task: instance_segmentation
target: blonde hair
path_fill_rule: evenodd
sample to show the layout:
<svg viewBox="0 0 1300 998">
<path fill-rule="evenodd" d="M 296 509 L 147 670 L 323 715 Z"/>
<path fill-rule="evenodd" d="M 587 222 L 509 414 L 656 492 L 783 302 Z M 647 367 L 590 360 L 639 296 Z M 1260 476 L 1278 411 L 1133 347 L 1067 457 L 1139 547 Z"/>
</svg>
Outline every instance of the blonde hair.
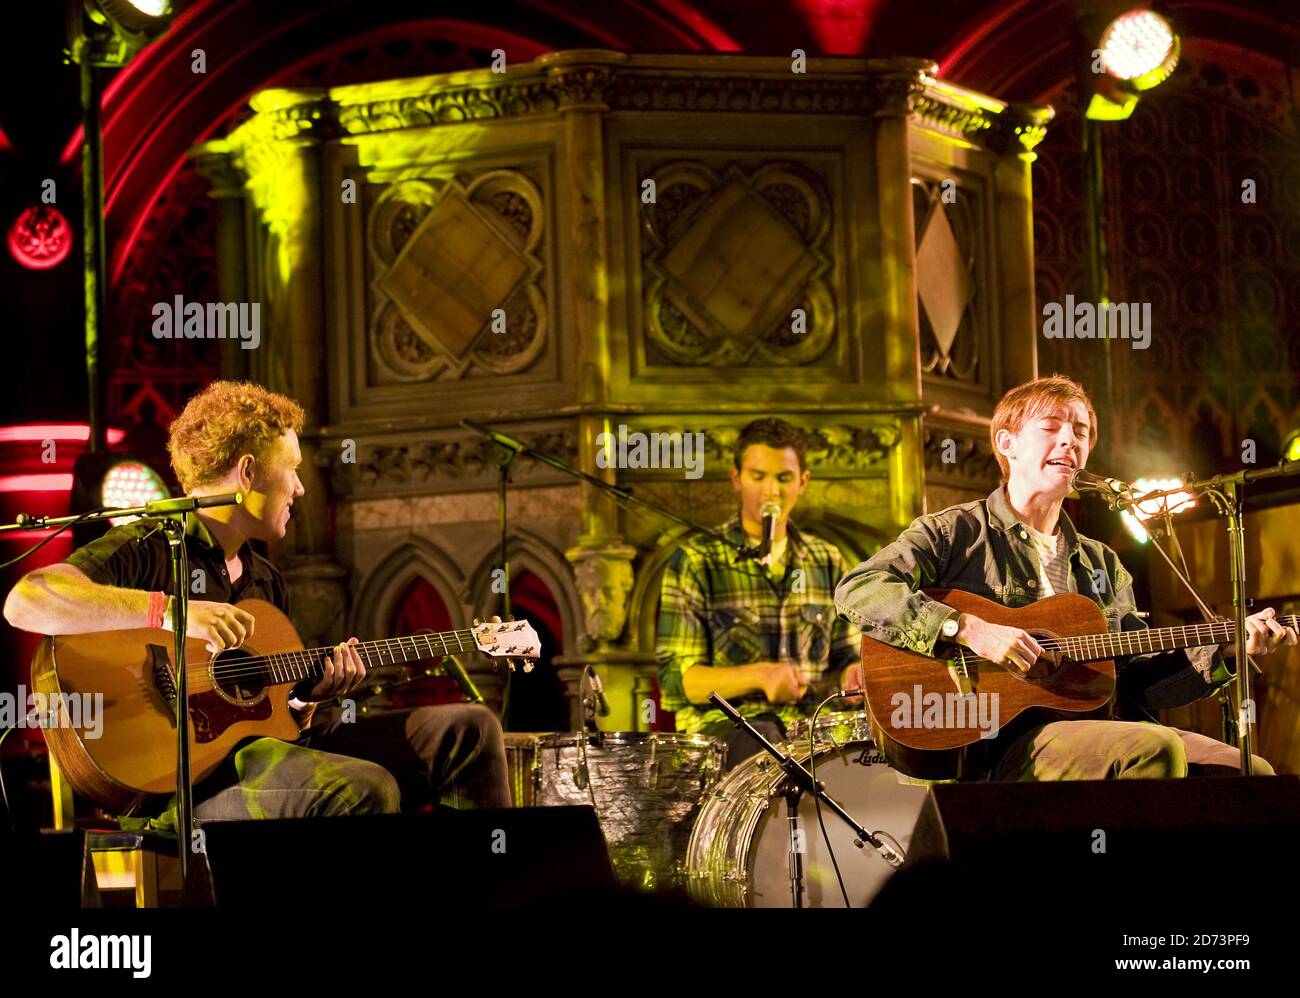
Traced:
<svg viewBox="0 0 1300 998">
<path fill-rule="evenodd" d="M 1009 480 L 1009 464 L 1007 458 L 997 449 L 997 433 L 1004 429 L 1014 434 L 1018 433 L 1025 423 L 1051 410 L 1055 405 L 1079 402 L 1085 405 L 1090 422 L 1089 435 L 1090 448 L 1095 446 L 1098 431 L 1096 414 L 1092 403 L 1082 386 L 1067 376 L 1054 374 L 1015 387 L 1006 393 L 995 408 L 990 427 L 990 437 L 1001 472 L 1001 482 Z"/>
<path fill-rule="evenodd" d="M 298 402 L 253 383 L 217 380 L 213 382 L 192 398 L 171 425 L 167 446 L 173 470 L 186 493 L 223 477 L 245 453 L 252 454 L 259 463 L 267 462 L 281 436 L 288 430 L 301 431 L 306 416 Z"/>
</svg>

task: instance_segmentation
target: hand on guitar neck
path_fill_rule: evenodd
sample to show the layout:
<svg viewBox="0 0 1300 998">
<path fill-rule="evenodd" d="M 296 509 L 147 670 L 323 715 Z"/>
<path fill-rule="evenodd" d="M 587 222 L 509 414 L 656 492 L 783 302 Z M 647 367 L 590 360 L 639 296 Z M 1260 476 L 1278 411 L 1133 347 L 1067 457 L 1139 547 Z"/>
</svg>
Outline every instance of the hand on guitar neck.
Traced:
<svg viewBox="0 0 1300 998">
<path fill-rule="evenodd" d="M 969 648 L 982 658 L 1003 666 L 1013 666 L 1023 672 L 1028 672 L 1043 652 L 1042 646 L 1024 629 L 990 623 L 972 614 L 963 612 L 959 618 L 956 642 Z M 1276 611 L 1272 608 L 1266 608 L 1246 618 L 1248 636 L 1247 649 L 1249 654 L 1262 656 L 1270 654 L 1283 644 L 1296 645 L 1298 640 L 1296 629 L 1282 626 L 1276 619 Z M 1229 644 L 1222 649 L 1225 656 L 1235 657 L 1235 648 Z"/>
</svg>

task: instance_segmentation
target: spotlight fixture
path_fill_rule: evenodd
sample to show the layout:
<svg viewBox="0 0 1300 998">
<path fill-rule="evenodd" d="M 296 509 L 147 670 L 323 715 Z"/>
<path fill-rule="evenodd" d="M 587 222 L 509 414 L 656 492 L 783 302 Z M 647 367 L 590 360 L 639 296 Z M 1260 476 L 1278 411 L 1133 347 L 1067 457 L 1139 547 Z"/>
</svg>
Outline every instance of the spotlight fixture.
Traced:
<svg viewBox="0 0 1300 998">
<path fill-rule="evenodd" d="M 70 511 L 77 513 L 100 507 L 129 507 L 143 505 L 151 500 L 169 498 L 171 493 L 163 478 L 148 464 L 127 452 L 85 451 L 74 462 Z M 80 524 L 73 528 L 75 543 L 79 546 L 98 536 L 107 529 L 107 524 Z M 112 517 L 111 525 L 130 522 L 134 517 Z"/>
<path fill-rule="evenodd" d="M 1300 460 L 1300 427 L 1291 431 L 1286 437 L 1282 446 L 1282 460 L 1288 462 Z"/>
<path fill-rule="evenodd" d="M 1151 538 L 1143 525 L 1144 521 L 1169 513 L 1176 513 L 1192 508 L 1196 505 L 1196 498 L 1187 492 L 1177 492 L 1172 495 L 1143 502 L 1122 511 L 1121 516 L 1124 525 L 1135 539 L 1141 543 L 1147 543 Z M 1160 479 L 1141 478 L 1133 482 L 1133 494 L 1140 495 L 1154 491 L 1163 491 L 1177 488 L 1184 481 L 1180 478 Z"/>
<path fill-rule="evenodd" d="M 1097 121 L 1124 120 L 1131 116 L 1141 94 L 1167 80 L 1179 61 L 1180 42 L 1169 19 L 1156 10 L 1144 6 L 1120 11 L 1107 22 L 1102 22 L 1106 12 L 1092 10 L 1082 21 L 1083 34 L 1093 46 L 1089 68 L 1093 81 L 1086 109 L 1086 118 Z M 1112 3 L 1101 5 L 1113 10 L 1120 5 Z"/>
<path fill-rule="evenodd" d="M 140 50 L 165 32 L 172 18 L 171 0 L 69 0 L 69 33 L 72 58 L 79 62 L 85 59 L 95 66 L 122 67 Z"/>
<path fill-rule="evenodd" d="M 1122 14 L 1111 22 L 1102 34 L 1100 42 L 1100 56 L 1103 65 L 1111 75 L 1126 82 L 1137 91 L 1149 90 L 1169 77 L 1178 62 L 1180 51 L 1179 41 L 1167 19 L 1154 11 L 1147 9 L 1135 9 Z"/>
</svg>

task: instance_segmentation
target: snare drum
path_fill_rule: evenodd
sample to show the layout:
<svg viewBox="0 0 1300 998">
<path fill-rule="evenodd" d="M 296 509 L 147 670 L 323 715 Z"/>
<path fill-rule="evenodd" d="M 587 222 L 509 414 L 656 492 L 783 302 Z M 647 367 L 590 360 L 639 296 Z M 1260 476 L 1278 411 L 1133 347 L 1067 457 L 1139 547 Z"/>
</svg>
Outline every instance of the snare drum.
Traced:
<svg viewBox="0 0 1300 998">
<path fill-rule="evenodd" d="M 790 833 L 782 787 L 786 776 L 772 756 L 763 751 L 726 774 L 702 805 L 687 847 L 688 884 L 692 898 L 703 903 L 729 907 L 791 907 Z M 815 755 L 816 777 L 845 810 L 870 831 L 890 833 L 906 851 L 928 788 L 913 784 L 891 767 L 869 738 L 865 711 L 830 713 L 819 718 L 811 754 L 806 721 L 793 727 L 786 749 L 805 767 Z M 868 904 L 894 870 L 872 847 L 856 848 L 850 828 L 824 806 L 821 813 L 853 908 Z M 803 904 L 807 907 L 844 907 L 844 903 L 817 819 L 814 798 L 806 794 L 800 799 L 798 825 L 803 834 Z"/>
<path fill-rule="evenodd" d="M 578 734 L 572 732 L 539 737 L 534 758 L 534 800 L 537 805 L 590 805 L 595 809 L 609 848 L 615 874 L 626 884 L 647 889 L 685 885 L 685 847 L 701 801 L 720 778 L 726 747 L 716 738 L 684 733 L 602 732 Z"/>
</svg>

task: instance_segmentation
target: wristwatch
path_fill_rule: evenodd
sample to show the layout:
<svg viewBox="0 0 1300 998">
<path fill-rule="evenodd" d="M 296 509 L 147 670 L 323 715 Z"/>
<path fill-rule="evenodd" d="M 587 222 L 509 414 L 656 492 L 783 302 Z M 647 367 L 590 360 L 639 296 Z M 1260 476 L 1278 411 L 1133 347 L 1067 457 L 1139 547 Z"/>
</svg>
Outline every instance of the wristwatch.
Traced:
<svg viewBox="0 0 1300 998">
<path fill-rule="evenodd" d="M 960 612 L 955 611 L 941 624 L 941 636 L 950 641 L 954 641 L 959 630 Z"/>
</svg>

